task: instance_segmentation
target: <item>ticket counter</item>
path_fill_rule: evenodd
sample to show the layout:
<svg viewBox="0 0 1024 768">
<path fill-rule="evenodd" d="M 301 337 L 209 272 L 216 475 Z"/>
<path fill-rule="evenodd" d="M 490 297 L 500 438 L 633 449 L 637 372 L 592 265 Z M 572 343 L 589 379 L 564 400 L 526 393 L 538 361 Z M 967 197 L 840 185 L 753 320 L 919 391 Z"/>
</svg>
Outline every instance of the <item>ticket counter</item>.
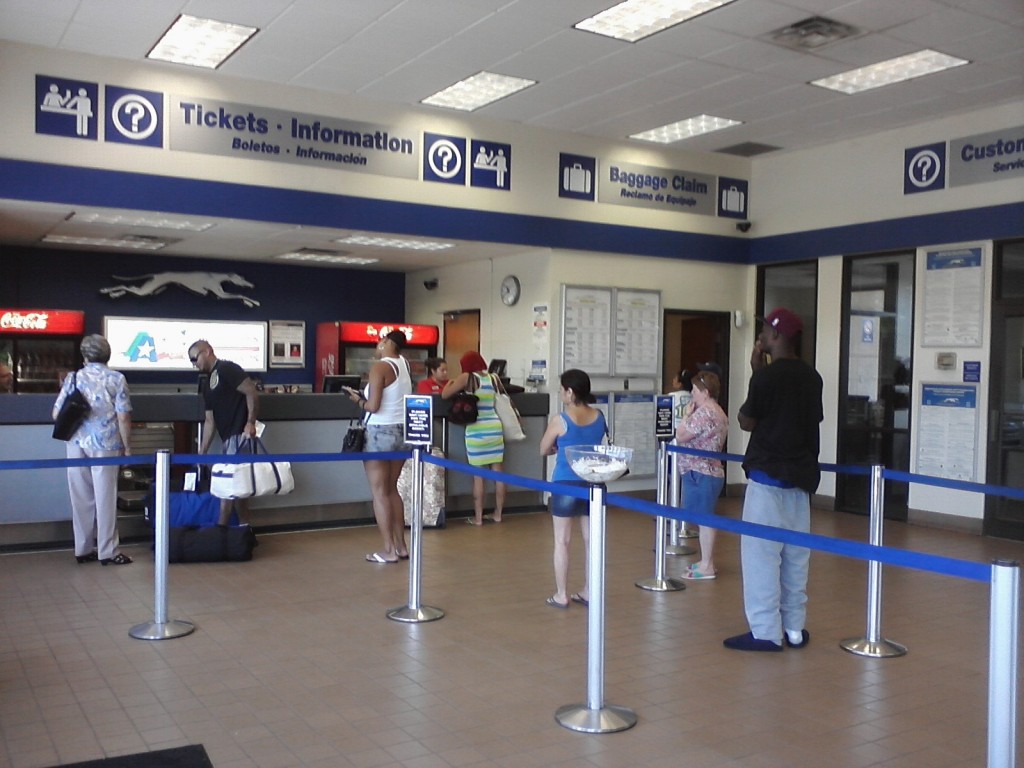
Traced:
<svg viewBox="0 0 1024 768">
<path fill-rule="evenodd" d="M 258 528 L 295 528 L 345 525 L 373 521 L 370 492 L 360 461 L 293 462 L 296 490 L 284 497 L 262 497 L 251 500 L 252 522 Z M 0 551 L 64 545 L 71 541 L 70 506 L 65 469 L 0 470 Z M 359 413 L 355 404 L 342 394 L 263 394 L 260 399 L 260 418 L 267 426 L 262 440 L 270 453 L 331 453 L 339 451 L 344 432 Z M 196 438 L 204 417 L 201 398 L 195 394 L 140 394 L 132 395 L 134 455 L 139 456 L 162 446 L 179 453 L 196 453 Z M 51 438 L 53 394 L 0 396 L 0 460 L 65 459 L 64 444 Z M 527 441 L 506 444 L 505 472 L 543 480 L 545 463 L 538 453 L 539 441 L 547 422 L 548 395 L 522 394 L 512 396 L 524 419 Z M 463 428 L 448 424 L 443 415 L 448 404 L 435 397 L 434 441 L 454 461 L 465 461 Z M 119 531 L 125 542 L 150 536 L 140 505 L 119 502 Z M 471 476 L 449 472 L 447 510 L 454 515 L 472 509 Z M 543 503 L 540 492 L 510 487 L 506 508 L 539 509 Z M 141 495 L 152 470 L 145 466 L 134 468 L 122 501 L 131 502 Z M 178 484 L 186 467 L 173 466 L 172 484 Z"/>
</svg>

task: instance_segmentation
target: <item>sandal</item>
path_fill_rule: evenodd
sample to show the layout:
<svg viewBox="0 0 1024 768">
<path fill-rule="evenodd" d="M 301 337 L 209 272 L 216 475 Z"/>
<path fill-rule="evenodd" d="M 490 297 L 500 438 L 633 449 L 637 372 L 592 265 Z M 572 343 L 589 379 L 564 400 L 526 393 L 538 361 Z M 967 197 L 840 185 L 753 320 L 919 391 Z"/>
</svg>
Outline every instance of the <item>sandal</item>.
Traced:
<svg viewBox="0 0 1024 768">
<path fill-rule="evenodd" d="M 687 580 L 712 580 L 716 578 L 716 572 L 712 572 L 702 571 L 694 567 L 691 567 L 679 575 L 680 577 Z"/>
<path fill-rule="evenodd" d="M 389 560 L 387 559 L 379 553 L 374 552 L 365 555 L 365 560 L 372 563 L 381 564 L 396 564 L 399 560 Z"/>
<path fill-rule="evenodd" d="M 80 564 L 97 561 L 98 559 L 98 553 L 94 551 L 90 553 L 85 555 L 76 555 L 75 558 L 77 563 Z"/>
<path fill-rule="evenodd" d="M 100 560 L 101 565 L 105 566 L 110 565 L 125 565 L 130 564 L 134 561 L 123 553 L 119 553 L 112 558 L 106 558 Z"/>
<path fill-rule="evenodd" d="M 578 593 L 574 593 L 569 596 L 571 601 L 587 607 L 589 606 L 589 600 L 583 597 Z"/>
<path fill-rule="evenodd" d="M 555 599 L 554 596 L 551 596 L 546 599 L 546 604 L 552 607 L 562 610 L 566 610 L 571 606 L 568 602 L 563 604 Z"/>
</svg>

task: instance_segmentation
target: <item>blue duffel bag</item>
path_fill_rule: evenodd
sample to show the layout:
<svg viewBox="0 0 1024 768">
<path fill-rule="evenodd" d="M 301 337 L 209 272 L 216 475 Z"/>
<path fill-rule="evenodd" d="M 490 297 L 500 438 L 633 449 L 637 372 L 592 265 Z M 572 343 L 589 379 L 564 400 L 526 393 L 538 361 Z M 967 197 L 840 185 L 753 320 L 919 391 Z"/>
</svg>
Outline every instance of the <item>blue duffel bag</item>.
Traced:
<svg viewBox="0 0 1024 768">
<path fill-rule="evenodd" d="M 220 513 L 220 499 L 207 492 L 180 491 L 169 493 L 169 528 L 186 527 L 208 527 L 217 525 Z M 155 498 L 151 491 L 147 504 L 146 516 L 152 526 L 155 521 Z M 233 510 L 229 522 L 231 526 L 239 526 L 238 514 Z"/>
</svg>

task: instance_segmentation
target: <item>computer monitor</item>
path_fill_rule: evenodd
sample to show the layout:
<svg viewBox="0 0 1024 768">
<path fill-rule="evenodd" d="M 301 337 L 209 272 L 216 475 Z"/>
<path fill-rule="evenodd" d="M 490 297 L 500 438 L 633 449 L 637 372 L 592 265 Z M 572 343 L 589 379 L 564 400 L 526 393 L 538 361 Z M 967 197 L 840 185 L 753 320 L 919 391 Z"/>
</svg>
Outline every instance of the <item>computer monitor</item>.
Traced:
<svg viewBox="0 0 1024 768">
<path fill-rule="evenodd" d="M 350 387 L 354 389 L 359 389 L 360 385 L 360 376 L 356 375 L 325 375 L 323 379 L 322 392 L 327 393 L 341 393 L 344 387 Z"/>
<path fill-rule="evenodd" d="M 499 378 L 506 376 L 507 360 L 495 358 L 491 360 L 490 364 L 488 368 L 488 373 L 498 374 Z"/>
</svg>

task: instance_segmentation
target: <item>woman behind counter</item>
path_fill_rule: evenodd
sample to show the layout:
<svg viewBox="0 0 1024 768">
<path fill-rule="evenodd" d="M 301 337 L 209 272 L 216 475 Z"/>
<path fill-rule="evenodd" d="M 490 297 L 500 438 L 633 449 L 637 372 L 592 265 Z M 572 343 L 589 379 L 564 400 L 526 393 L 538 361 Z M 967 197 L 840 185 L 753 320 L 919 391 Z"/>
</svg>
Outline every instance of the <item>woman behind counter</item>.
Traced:
<svg viewBox="0 0 1024 768">
<path fill-rule="evenodd" d="M 443 358 L 432 357 L 425 360 L 426 378 L 418 382 L 416 389 L 416 394 L 427 395 L 440 395 L 449 379 L 448 369 L 446 362 Z"/>
<path fill-rule="evenodd" d="M 124 375 L 106 367 L 112 353 L 108 341 L 100 334 L 85 336 L 79 345 L 85 364 L 82 369 L 66 376 L 52 411 L 52 418 L 56 418 L 64 401 L 75 387 L 86 397 L 92 410 L 82 425 L 65 445 L 68 459 L 111 457 L 130 454 L 131 403 Z M 80 564 L 99 559 L 102 565 L 127 565 L 133 560 L 118 551 L 119 539 L 116 527 L 118 465 L 67 467 L 72 513 L 76 561 Z"/>
<path fill-rule="evenodd" d="M 367 385 L 363 393 L 350 388 L 345 388 L 350 398 L 358 404 L 363 411 L 370 414 L 367 420 L 365 452 L 394 452 L 404 449 L 404 396 L 413 393 L 409 364 L 400 353 L 406 344 L 406 335 L 400 331 L 392 331 L 382 338 L 376 347 L 376 354 L 380 359 L 371 366 Z M 374 514 L 383 542 L 383 550 L 365 555 L 367 561 L 375 563 L 395 563 L 409 556 L 404 534 L 404 508 L 398 489 L 398 481 L 405 459 L 368 459 L 363 462 L 373 499 Z"/>
<path fill-rule="evenodd" d="M 566 484 L 588 486 L 573 472 L 564 450 L 573 446 L 598 445 L 603 442 L 608 432 L 603 412 L 591 406 L 595 399 L 591 393 L 591 383 L 588 374 L 578 369 L 569 369 L 560 375 L 560 397 L 564 410 L 552 417 L 540 443 L 541 456 L 556 455 L 551 481 Z M 554 545 L 553 558 L 556 592 L 545 601 L 554 608 L 567 609 L 571 601 L 585 606 L 589 605 L 589 584 L 586 580 L 588 571 L 584 569 L 584 588 L 570 596 L 567 592 L 569 557 L 573 518 L 579 518 L 586 556 L 585 562 L 589 562 L 589 502 L 566 495 L 552 494 L 550 503 L 553 525 Z"/>
<path fill-rule="evenodd" d="M 496 391 L 491 376 L 486 373 L 487 363 L 477 351 L 467 351 L 460 360 L 461 374 L 447 383 L 442 392 L 442 399 L 448 399 L 462 391 L 467 391 L 478 396 L 478 417 L 475 423 L 466 425 L 465 434 L 467 461 L 471 466 L 485 467 L 499 472 L 503 471 L 504 441 L 502 426 L 495 410 Z M 484 478 L 473 475 L 474 519 L 465 522 L 479 526 L 483 524 Z M 492 520 L 496 523 L 502 522 L 502 514 L 506 496 L 506 487 L 503 482 L 495 481 L 495 506 Z"/>
</svg>

